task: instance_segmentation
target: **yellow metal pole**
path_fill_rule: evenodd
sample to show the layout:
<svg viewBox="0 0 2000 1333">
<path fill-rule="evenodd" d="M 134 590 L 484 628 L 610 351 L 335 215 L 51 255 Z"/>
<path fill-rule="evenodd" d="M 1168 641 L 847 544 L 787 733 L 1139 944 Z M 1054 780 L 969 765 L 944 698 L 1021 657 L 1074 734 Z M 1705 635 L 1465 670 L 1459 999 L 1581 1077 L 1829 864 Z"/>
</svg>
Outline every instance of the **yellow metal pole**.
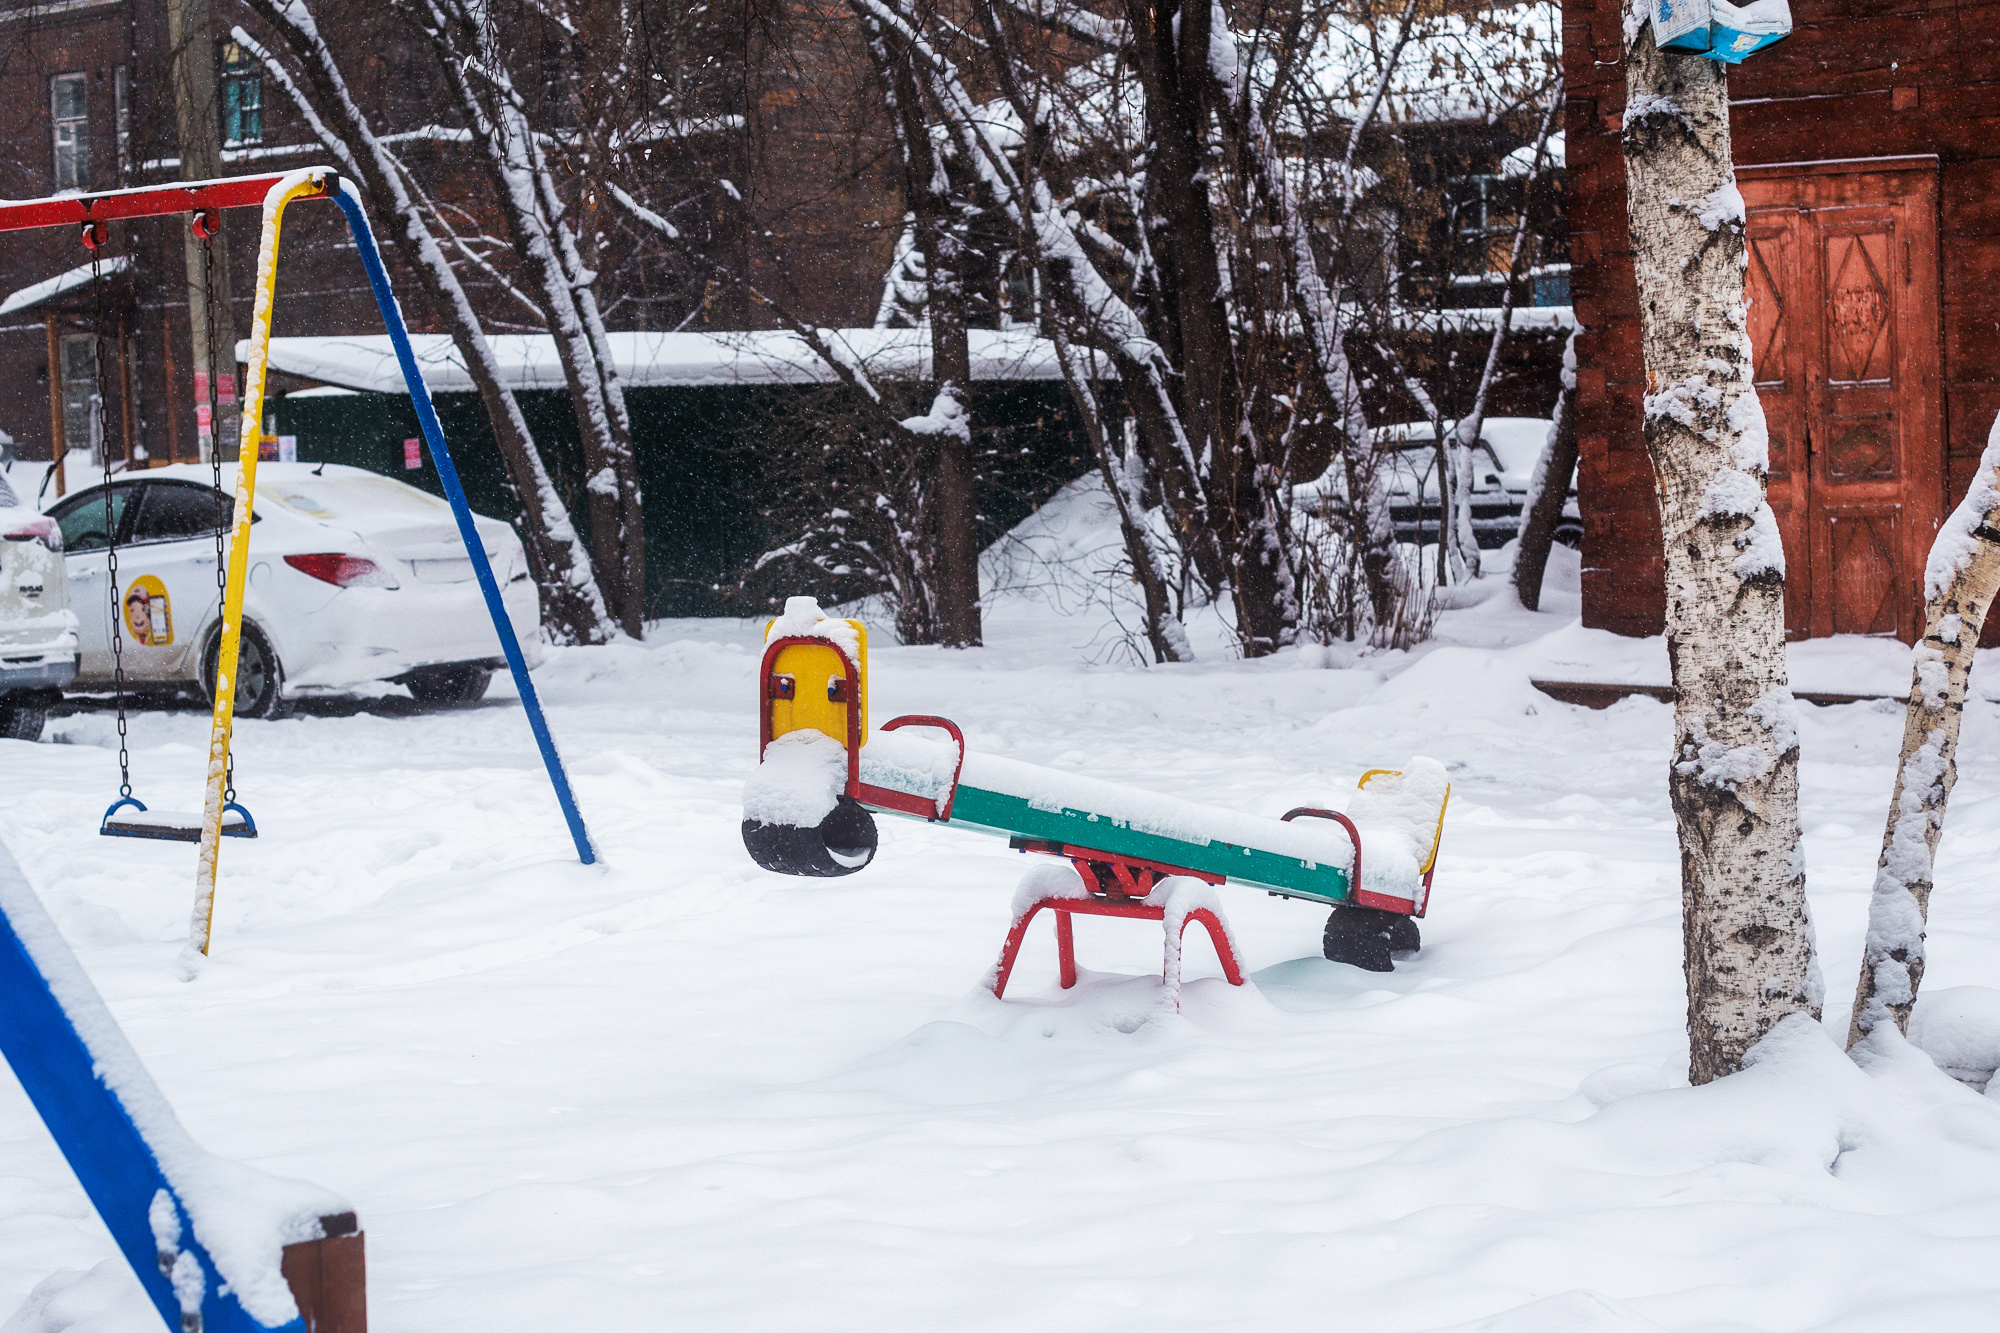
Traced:
<svg viewBox="0 0 2000 1333">
<path fill-rule="evenodd" d="M 264 202 L 248 369 L 240 419 L 239 469 L 223 606 L 202 829 L 197 868 L 197 895 L 191 919 L 189 951 L 205 956 L 209 951 L 218 859 L 233 721 L 235 686 L 256 477 L 280 235 L 284 210 L 293 199 L 324 195 L 327 171 L 317 169 L 289 174 L 272 187 Z"/>
</svg>

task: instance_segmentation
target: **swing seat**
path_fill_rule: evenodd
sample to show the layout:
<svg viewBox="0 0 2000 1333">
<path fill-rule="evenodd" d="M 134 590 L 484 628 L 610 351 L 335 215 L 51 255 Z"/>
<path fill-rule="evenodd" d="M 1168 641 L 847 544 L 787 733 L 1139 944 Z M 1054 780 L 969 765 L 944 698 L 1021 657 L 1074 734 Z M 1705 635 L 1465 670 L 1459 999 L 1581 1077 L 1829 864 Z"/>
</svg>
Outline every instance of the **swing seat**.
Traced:
<svg viewBox="0 0 2000 1333">
<path fill-rule="evenodd" d="M 140 838 L 197 843 L 202 838 L 203 820 L 201 811 L 189 812 L 151 811 L 134 797 L 123 797 L 107 809 L 100 828 L 101 836 Z M 223 807 L 221 833 L 223 837 L 256 838 L 258 834 L 254 820 L 248 811 L 238 803 L 230 802 Z"/>
</svg>

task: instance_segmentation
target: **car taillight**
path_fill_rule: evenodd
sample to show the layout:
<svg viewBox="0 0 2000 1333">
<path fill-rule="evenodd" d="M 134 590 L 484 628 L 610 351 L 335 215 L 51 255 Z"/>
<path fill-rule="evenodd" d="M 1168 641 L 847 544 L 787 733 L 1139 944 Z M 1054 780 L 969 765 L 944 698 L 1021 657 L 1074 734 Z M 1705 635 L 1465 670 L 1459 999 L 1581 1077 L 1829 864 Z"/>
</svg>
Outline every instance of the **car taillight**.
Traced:
<svg viewBox="0 0 2000 1333">
<path fill-rule="evenodd" d="M 340 587 L 361 586 L 395 588 L 399 585 L 392 575 L 372 560 L 365 557 L 334 553 L 315 553 L 283 556 L 285 563 L 314 578 Z"/>
<path fill-rule="evenodd" d="M 60 527 L 53 518 L 38 517 L 11 525 L 1 536 L 6 540 L 19 542 L 36 541 L 53 552 L 61 552 L 63 547 Z"/>
</svg>

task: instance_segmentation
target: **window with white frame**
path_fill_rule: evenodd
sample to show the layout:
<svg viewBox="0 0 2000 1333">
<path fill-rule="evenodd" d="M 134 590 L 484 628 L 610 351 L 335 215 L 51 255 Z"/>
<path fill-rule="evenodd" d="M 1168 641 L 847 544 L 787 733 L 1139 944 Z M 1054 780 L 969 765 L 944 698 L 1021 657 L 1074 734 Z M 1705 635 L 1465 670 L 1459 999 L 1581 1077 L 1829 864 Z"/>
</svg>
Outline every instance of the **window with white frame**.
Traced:
<svg viewBox="0 0 2000 1333">
<path fill-rule="evenodd" d="M 56 190 L 87 190 L 90 184 L 87 75 L 79 72 L 55 75 L 51 80 L 51 102 L 54 131 L 54 176 Z"/>
<path fill-rule="evenodd" d="M 89 334 L 63 335 L 60 342 L 62 398 L 65 440 L 69 450 L 88 448 L 101 461 L 103 444 L 99 405 L 97 338 Z"/>
<path fill-rule="evenodd" d="M 225 149 L 260 144 L 263 139 L 261 66 L 239 42 L 225 41 L 221 47 L 223 142 Z"/>
</svg>

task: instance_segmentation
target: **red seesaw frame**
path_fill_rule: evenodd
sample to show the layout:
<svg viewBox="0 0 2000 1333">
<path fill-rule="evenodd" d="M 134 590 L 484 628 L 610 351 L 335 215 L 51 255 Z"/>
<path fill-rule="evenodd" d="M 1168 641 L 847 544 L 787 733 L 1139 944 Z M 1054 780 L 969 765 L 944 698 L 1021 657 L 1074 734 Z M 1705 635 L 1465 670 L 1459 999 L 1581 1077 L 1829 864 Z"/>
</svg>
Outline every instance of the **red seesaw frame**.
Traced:
<svg viewBox="0 0 2000 1333">
<path fill-rule="evenodd" d="M 1030 923 L 1044 907 L 1054 912 L 1061 988 L 1073 988 L 1077 982 L 1072 916 L 1076 914 L 1165 921 L 1166 907 L 1143 902 L 1160 880 L 1170 876 L 1187 876 L 1215 886 L 1225 882 L 1223 876 L 1056 843 L 1016 838 L 1009 843 L 1017 849 L 1061 856 L 1069 860 L 1089 892 L 1086 897 L 1044 896 L 1014 920 L 995 968 L 992 988 L 996 998 L 1002 998 Z M 1230 985 L 1242 986 L 1245 978 L 1226 925 L 1211 909 L 1202 906 L 1187 913 L 1181 924 L 1181 934 L 1193 921 L 1204 925 Z M 1177 950 L 1179 941 L 1168 941 Z"/>
</svg>

